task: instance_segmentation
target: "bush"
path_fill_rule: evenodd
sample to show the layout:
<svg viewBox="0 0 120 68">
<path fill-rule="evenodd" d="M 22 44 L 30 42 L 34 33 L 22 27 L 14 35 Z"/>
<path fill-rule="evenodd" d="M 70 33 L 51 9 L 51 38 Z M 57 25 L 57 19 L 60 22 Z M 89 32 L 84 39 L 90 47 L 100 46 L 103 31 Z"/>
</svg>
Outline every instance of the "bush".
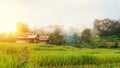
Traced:
<svg viewBox="0 0 120 68">
<path fill-rule="evenodd" d="M 111 46 L 111 48 L 119 48 L 117 41 L 114 46 Z"/>
<path fill-rule="evenodd" d="M 109 48 L 109 46 L 105 45 L 102 45 L 98 46 L 98 48 Z"/>
</svg>

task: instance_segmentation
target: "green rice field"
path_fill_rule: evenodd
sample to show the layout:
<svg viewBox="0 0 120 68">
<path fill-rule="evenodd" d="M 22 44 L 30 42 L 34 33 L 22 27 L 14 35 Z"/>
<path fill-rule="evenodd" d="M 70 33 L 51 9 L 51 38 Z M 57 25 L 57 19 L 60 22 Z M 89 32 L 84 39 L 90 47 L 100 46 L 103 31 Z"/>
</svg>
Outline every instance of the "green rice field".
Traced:
<svg viewBox="0 0 120 68">
<path fill-rule="evenodd" d="M 120 49 L 98 49 L 100 48 L 94 49 L 82 48 L 78 48 L 71 46 L 59 46 L 44 44 L 23 44 L 9 43 L 5 43 L 1 42 L 0 45 L 0 68 L 120 68 Z"/>
</svg>

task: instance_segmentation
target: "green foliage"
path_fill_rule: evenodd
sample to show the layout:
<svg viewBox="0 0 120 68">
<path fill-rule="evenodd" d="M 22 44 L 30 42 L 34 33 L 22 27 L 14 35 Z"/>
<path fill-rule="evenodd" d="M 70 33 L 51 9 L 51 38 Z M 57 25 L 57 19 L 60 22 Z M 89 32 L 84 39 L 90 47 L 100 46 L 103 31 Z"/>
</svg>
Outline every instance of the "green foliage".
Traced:
<svg viewBox="0 0 120 68">
<path fill-rule="evenodd" d="M 92 36 L 91 31 L 90 29 L 87 29 L 83 30 L 82 34 L 81 39 L 83 42 L 87 42 L 91 41 Z"/>
<path fill-rule="evenodd" d="M 94 22 L 94 29 L 98 31 L 98 35 L 102 36 L 115 35 L 119 35 L 120 31 L 119 32 L 120 28 L 120 21 L 118 20 L 106 19 L 100 20 L 96 19 Z"/>
<path fill-rule="evenodd" d="M 19 33 L 30 32 L 30 29 L 28 25 L 24 23 L 19 22 L 19 23 L 16 24 L 16 31 Z"/>
<path fill-rule="evenodd" d="M 57 28 L 53 31 L 55 32 L 50 33 L 49 35 L 51 42 L 49 43 L 57 45 L 61 45 L 65 43 L 64 36 L 62 34 L 61 30 L 58 28 Z"/>
<path fill-rule="evenodd" d="M 108 36 L 97 38 L 95 38 L 91 41 L 94 41 L 94 45 L 98 48 L 119 48 L 119 44 L 118 43 L 120 40 L 118 36 L 114 35 L 110 36 Z M 112 42 L 116 44 L 108 45 L 106 43 L 106 42 Z"/>
<path fill-rule="evenodd" d="M 68 35 L 64 38 L 67 45 L 79 45 L 81 43 L 81 39 L 79 33 L 73 33 L 75 34 Z"/>
<path fill-rule="evenodd" d="M 115 42 L 115 45 L 112 46 L 112 48 L 119 48 L 118 44 L 119 43 Z"/>
<path fill-rule="evenodd" d="M 76 45 L 75 46 L 75 47 L 82 48 L 96 48 L 96 46 L 94 42 L 92 41 L 88 41 L 90 42 L 81 42 L 80 44 Z"/>
<path fill-rule="evenodd" d="M 77 45 L 80 44 L 81 40 L 81 39 L 79 35 L 80 34 L 74 33 L 72 37 L 73 41 L 73 44 Z"/>
<path fill-rule="evenodd" d="M 107 45 L 103 44 L 96 47 L 100 48 L 111 48 Z"/>
</svg>

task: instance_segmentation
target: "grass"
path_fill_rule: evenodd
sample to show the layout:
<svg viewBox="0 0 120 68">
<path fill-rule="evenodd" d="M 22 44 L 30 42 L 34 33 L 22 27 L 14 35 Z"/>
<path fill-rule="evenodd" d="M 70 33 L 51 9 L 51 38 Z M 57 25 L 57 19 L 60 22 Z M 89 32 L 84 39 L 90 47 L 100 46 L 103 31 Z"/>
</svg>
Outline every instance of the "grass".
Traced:
<svg viewBox="0 0 120 68">
<path fill-rule="evenodd" d="M 0 68 L 52 68 L 56 67 L 61 68 L 99 68 L 119 68 L 120 66 L 120 50 L 118 49 L 94 49 L 82 48 L 78 48 L 70 46 L 57 46 L 53 45 L 37 44 L 23 44 L 9 43 L 5 43 L 1 42 L 0 45 Z"/>
</svg>

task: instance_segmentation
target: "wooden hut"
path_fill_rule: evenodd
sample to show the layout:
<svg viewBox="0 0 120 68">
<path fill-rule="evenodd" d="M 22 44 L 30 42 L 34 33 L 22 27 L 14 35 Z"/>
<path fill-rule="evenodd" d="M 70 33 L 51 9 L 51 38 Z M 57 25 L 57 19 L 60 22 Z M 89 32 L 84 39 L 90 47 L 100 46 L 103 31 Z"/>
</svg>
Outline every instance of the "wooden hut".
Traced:
<svg viewBox="0 0 120 68">
<path fill-rule="evenodd" d="M 38 34 L 30 33 L 24 33 L 20 35 L 19 35 L 16 40 L 16 43 L 35 43 L 39 42 L 39 35 Z"/>
</svg>

